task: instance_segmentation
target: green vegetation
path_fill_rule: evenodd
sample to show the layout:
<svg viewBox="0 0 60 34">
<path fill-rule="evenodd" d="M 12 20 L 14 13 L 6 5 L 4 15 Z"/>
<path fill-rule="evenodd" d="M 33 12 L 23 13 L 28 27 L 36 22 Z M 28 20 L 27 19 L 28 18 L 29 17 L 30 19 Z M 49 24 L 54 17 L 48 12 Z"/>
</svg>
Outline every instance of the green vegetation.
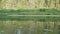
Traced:
<svg viewBox="0 0 60 34">
<path fill-rule="evenodd" d="M 8 0 L 0 0 L 2 1 L 0 5 L 2 5 L 2 9 L 35 9 L 35 8 L 39 9 L 44 8 L 42 9 L 47 8 L 49 9 L 50 8 L 55 8 L 60 9 L 60 1 L 58 0 L 10 0 L 12 1 Z M 58 4 L 57 5 L 57 3 L 58 3 Z M 9 7 L 8 8 L 8 6 L 9 6 Z"/>
<path fill-rule="evenodd" d="M 47 16 L 49 17 L 44 17 L 40 16 L 40 17 L 35 16 L 37 17 L 27 16 L 6 16 L 9 15 L 60 15 L 60 10 L 52 9 L 39 9 L 37 10 L 0 10 L 0 20 L 16 20 L 29 21 L 29 20 L 36 21 L 60 21 L 60 17 L 53 17 L 53 16 L 51 17 Z"/>
<path fill-rule="evenodd" d="M 20 14 L 25 15 L 60 15 L 60 10 L 52 9 L 42 9 L 30 10 L 25 10 L 21 9 L 23 10 L 0 10 L 0 15 L 2 14 L 6 15 L 5 14 L 7 15 L 12 14 L 22 15 Z"/>
<path fill-rule="evenodd" d="M 2 16 L 1 15 L 0 20 L 8 21 L 6 20 L 12 20 L 23 21 L 39 21 L 46 22 L 44 21 L 48 22 L 46 21 L 51 22 L 57 21 L 55 22 L 59 21 L 60 23 L 60 17 L 10 17 L 6 16 Z"/>
</svg>

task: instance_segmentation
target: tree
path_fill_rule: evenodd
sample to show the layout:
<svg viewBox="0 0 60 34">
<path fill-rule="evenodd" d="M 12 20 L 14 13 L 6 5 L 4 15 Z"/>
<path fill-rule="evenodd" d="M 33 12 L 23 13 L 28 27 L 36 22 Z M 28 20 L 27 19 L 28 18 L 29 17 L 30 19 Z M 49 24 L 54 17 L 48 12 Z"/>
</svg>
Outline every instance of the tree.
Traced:
<svg viewBox="0 0 60 34">
<path fill-rule="evenodd" d="M 59 4 L 60 4 L 60 0 L 59 0 Z"/>
<path fill-rule="evenodd" d="M 0 0 L 0 10 L 1 8 L 1 1 L 3 0 Z"/>
<path fill-rule="evenodd" d="M 48 0 L 45 0 L 46 5 L 48 5 Z"/>
</svg>

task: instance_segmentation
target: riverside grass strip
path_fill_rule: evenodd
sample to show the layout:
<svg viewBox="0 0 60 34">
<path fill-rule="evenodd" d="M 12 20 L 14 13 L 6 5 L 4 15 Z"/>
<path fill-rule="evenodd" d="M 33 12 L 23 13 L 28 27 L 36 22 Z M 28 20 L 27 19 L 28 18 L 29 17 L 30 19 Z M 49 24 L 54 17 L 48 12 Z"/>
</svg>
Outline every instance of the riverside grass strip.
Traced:
<svg viewBox="0 0 60 34">
<path fill-rule="evenodd" d="M 44 17 L 40 16 L 40 17 L 35 16 L 37 17 L 32 17 L 28 16 L 30 17 L 26 16 L 19 16 L 21 17 L 13 16 L 1 16 L 0 19 L 1 20 L 5 21 L 3 20 L 7 21 L 8 20 L 13 20 L 24 21 L 39 21 L 46 22 L 44 21 L 49 22 L 47 21 L 52 22 L 56 21 L 60 22 L 60 17 L 51 17 L 53 16 L 49 17 L 51 16 L 47 17 L 42 16 Z"/>
<path fill-rule="evenodd" d="M 21 20 L 21 21 L 29 21 L 29 20 L 32 20 L 32 21 L 60 21 L 60 16 L 59 15 L 60 15 L 60 10 L 56 10 L 56 9 L 37 9 L 37 10 L 0 10 L 0 20 Z M 32 17 L 32 16 L 18 16 L 18 15 L 48 15 L 48 16 L 34 16 Z M 9 16 L 9 15 L 13 15 L 13 16 Z M 53 16 L 53 15 L 57 15 L 57 16 Z M 17 16 L 14 16 L 14 15 L 17 15 Z M 49 15 L 52 15 L 52 16 L 49 16 Z"/>
<path fill-rule="evenodd" d="M 11 15 L 9 14 L 14 15 L 14 14 L 17 15 L 60 15 L 60 10 L 54 9 L 42 9 L 30 10 L 25 10 L 21 9 L 23 10 L 19 9 L 17 10 L 13 10 L 7 9 L 9 10 L 5 9 L 4 10 L 0 10 L 0 15 L 4 15 L 2 14 L 7 15 Z"/>
</svg>

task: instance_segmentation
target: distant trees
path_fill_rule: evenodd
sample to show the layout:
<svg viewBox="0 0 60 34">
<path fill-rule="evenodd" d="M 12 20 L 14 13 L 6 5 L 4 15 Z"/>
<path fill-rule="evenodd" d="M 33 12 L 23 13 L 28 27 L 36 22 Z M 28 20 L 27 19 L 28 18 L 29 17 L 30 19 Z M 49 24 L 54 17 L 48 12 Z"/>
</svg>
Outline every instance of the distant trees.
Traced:
<svg viewBox="0 0 60 34">
<path fill-rule="evenodd" d="M 60 4 L 60 0 L 59 0 L 59 4 Z"/>
<path fill-rule="evenodd" d="M 48 0 L 45 0 L 46 5 L 48 5 Z"/>
<path fill-rule="evenodd" d="M 5 5 L 2 7 L 9 8 L 14 8 L 18 7 L 19 3 L 21 6 L 19 6 L 19 7 L 23 6 L 21 7 L 26 6 L 29 8 L 45 8 L 43 7 L 47 8 L 45 7 L 52 8 L 56 8 L 60 5 L 57 4 L 60 4 L 60 0 L 10 0 L 12 1 L 9 0 L 0 0 L 0 5 L 1 5 L 1 1 L 2 1 L 2 5 Z M 1 7 L 1 6 L 0 6 L 0 7 Z"/>
<path fill-rule="evenodd" d="M 4 3 L 3 4 L 3 8 L 6 9 L 11 9 L 15 8 L 17 3 L 16 0 L 10 0 L 12 1 L 8 0 L 3 1 Z"/>
<path fill-rule="evenodd" d="M 58 8 L 59 4 L 60 4 L 60 0 L 45 0 L 45 5 L 49 7 L 47 8 Z"/>
<path fill-rule="evenodd" d="M 1 3 L 2 5 L 1 1 L 3 0 L 0 0 L 0 10 L 1 8 Z"/>
<path fill-rule="evenodd" d="M 0 0 L 1 3 L 2 0 Z"/>
</svg>

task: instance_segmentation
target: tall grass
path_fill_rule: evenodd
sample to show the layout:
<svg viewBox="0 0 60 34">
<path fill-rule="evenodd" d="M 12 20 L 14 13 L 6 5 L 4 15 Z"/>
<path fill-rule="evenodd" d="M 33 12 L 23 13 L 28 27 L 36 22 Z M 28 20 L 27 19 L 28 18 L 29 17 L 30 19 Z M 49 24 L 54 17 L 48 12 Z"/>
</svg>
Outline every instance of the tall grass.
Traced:
<svg viewBox="0 0 60 34">
<path fill-rule="evenodd" d="M 36 17 L 38 16 L 34 17 L 29 16 L 31 17 L 25 16 L 18 16 L 20 17 L 14 16 L 6 16 L 9 15 L 60 15 L 60 10 L 52 9 L 39 9 L 35 10 L 0 10 L 0 20 L 23 20 L 21 21 L 25 20 L 24 21 L 30 20 L 37 21 L 60 21 L 60 17 Z"/>
</svg>

